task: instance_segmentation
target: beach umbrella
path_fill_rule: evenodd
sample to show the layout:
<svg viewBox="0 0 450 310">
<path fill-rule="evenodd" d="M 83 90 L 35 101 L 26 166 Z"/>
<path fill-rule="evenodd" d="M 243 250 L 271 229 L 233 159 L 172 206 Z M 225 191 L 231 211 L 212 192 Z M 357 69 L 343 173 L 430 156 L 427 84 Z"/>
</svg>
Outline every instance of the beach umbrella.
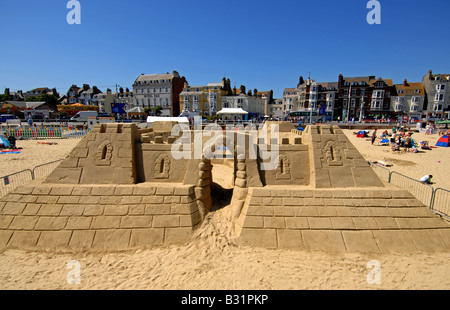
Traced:
<svg viewBox="0 0 450 310">
<path fill-rule="evenodd" d="M 5 138 L 1 137 L 0 138 L 0 143 L 3 144 L 4 147 L 9 147 L 10 145 L 9 141 Z"/>
<path fill-rule="evenodd" d="M 436 146 L 445 147 L 449 147 L 449 143 L 450 143 L 448 135 L 445 135 L 441 137 L 436 144 Z"/>
</svg>

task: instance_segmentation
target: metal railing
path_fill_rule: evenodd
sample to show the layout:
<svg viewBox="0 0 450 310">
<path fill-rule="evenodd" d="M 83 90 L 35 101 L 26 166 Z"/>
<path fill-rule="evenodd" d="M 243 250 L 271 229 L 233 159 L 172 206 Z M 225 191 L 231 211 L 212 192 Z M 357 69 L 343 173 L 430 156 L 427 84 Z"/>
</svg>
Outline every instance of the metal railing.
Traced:
<svg viewBox="0 0 450 310">
<path fill-rule="evenodd" d="M 434 194 L 432 206 L 432 210 L 447 217 L 449 217 L 450 213 L 450 191 L 442 188 L 437 188 L 434 190 Z"/>
<path fill-rule="evenodd" d="M 43 164 L 36 166 L 32 169 L 32 174 L 33 180 L 35 179 L 39 179 L 47 176 L 56 168 L 63 159 L 59 159 L 61 160 L 58 160 Z"/>
<path fill-rule="evenodd" d="M 8 193 L 12 191 L 19 186 L 23 185 L 33 180 L 33 175 L 32 170 L 28 169 L 27 169 L 2 177 L 0 183 L 0 197 L 4 196 Z"/>
<path fill-rule="evenodd" d="M 66 128 L 35 128 L 37 129 L 31 128 L 20 129 L 14 128 L 8 128 L 0 130 L 2 135 L 8 134 L 7 135 L 13 136 L 17 139 L 50 139 L 73 138 L 81 138 L 85 136 L 90 130 L 64 129 Z"/>
<path fill-rule="evenodd" d="M 420 201 L 431 208 L 433 203 L 434 190 L 432 186 L 428 184 L 425 184 L 417 180 L 401 174 L 397 172 L 393 171 L 390 174 L 390 183 L 406 189 L 414 196 Z"/>
<path fill-rule="evenodd" d="M 394 184 L 407 190 L 420 201 L 436 213 L 450 219 L 450 190 L 439 188 L 434 189 L 430 184 L 423 183 L 420 181 L 396 172 L 375 163 L 370 163 L 371 167 L 374 168 L 375 173 L 382 179 L 386 178 L 388 183 Z"/>
<path fill-rule="evenodd" d="M 19 186 L 23 185 L 33 180 L 43 178 L 49 175 L 57 166 L 63 159 L 54 161 L 37 166 L 32 169 L 26 169 L 0 178 L 0 198 L 4 196 L 14 190 Z"/>
</svg>

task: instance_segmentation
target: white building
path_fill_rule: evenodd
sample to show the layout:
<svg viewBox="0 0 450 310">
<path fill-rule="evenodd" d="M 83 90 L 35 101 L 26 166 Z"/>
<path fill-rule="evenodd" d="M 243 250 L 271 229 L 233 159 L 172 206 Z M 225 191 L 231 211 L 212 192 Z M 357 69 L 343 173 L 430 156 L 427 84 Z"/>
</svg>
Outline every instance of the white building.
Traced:
<svg viewBox="0 0 450 310">
<path fill-rule="evenodd" d="M 398 84 L 394 85 L 396 90 L 396 95 L 391 96 L 391 109 L 393 112 L 400 113 L 404 115 L 407 115 L 409 119 L 421 119 L 423 116 L 423 110 L 425 99 L 425 90 L 421 82 L 415 83 L 408 83 L 406 79 L 403 84 Z"/>
<path fill-rule="evenodd" d="M 234 96 L 226 96 L 222 97 L 222 108 L 230 108 L 241 109 L 247 112 L 246 119 L 250 120 L 256 118 L 260 118 L 264 117 L 265 113 L 265 107 L 266 99 L 263 99 L 241 93 L 241 94 Z"/>
<path fill-rule="evenodd" d="M 425 88 L 427 94 L 427 98 L 428 104 L 426 108 L 426 113 L 428 117 L 445 118 L 443 117 L 449 118 L 450 108 L 450 74 L 432 74 L 431 69 L 423 78 L 423 84 Z"/>
<path fill-rule="evenodd" d="M 135 81 L 133 85 L 133 90 L 135 101 L 135 105 L 138 107 L 155 109 L 159 106 L 166 110 L 169 110 L 171 116 L 178 116 L 180 112 L 180 107 L 179 96 L 183 89 L 185 81 L 185 78 L 179 76 L 178 72 L 174 71 L 172 72 L 174 73 L 145 75 L 141 74 Z"/>
</svg>

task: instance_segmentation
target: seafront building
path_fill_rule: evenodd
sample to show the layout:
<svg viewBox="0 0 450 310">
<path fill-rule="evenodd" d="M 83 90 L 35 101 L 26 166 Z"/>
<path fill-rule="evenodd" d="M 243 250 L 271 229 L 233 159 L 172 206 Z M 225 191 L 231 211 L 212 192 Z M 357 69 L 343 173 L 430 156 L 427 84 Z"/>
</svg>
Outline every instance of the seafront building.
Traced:
<svg viewBox="0 0 450 310">
<path fill-rule="evenodd" d="M 433 74 L 431 70 L 423 77 L 422 82 L 426 92 L 426 102 L 424 106 L 425 113 L 427 117 L 440 118 L 449 118 L 450 108 L 450 74 Z"/>
<path fill-rule="evenodd" d="M 186 81 L 186 77 L 181 77 L 177 71 L 172 71 L 174 73 L 142 75 L 138 76 L 133 84 L 133 90 L 136 107 L 149 108 L 155 114 L 157 107 L 162 107 L 162 109 L 167 111 L 169 116 L 179 116 L 180 112 L 180 94 L 183 90 Z"/>
<path fill-rule="evenodd" d="M 421 82 L 408 82 L 406 78 L 403 83 L 394 85 L 395 89 L 395 95 L 391 97 L 391 111 L 403 115 L 405 121 L 422 119 L 424 116 L 423 112 L 425 101 L 426 96 L 424 87 Z"/>
</svg>

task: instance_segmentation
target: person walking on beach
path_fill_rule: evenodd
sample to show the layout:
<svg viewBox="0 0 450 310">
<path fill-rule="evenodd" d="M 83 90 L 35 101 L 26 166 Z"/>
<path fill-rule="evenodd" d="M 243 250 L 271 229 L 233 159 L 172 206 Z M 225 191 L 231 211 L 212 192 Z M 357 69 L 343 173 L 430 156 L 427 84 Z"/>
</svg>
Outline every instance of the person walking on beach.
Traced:
<svg viewBox="0 0 450 310">
<path fill-rule="evenodd" d="M 377 130 L 376 128 L 372 134 L 371 140 L 371 144 L 373 145 L 377 137 Z"/>
</svg>

